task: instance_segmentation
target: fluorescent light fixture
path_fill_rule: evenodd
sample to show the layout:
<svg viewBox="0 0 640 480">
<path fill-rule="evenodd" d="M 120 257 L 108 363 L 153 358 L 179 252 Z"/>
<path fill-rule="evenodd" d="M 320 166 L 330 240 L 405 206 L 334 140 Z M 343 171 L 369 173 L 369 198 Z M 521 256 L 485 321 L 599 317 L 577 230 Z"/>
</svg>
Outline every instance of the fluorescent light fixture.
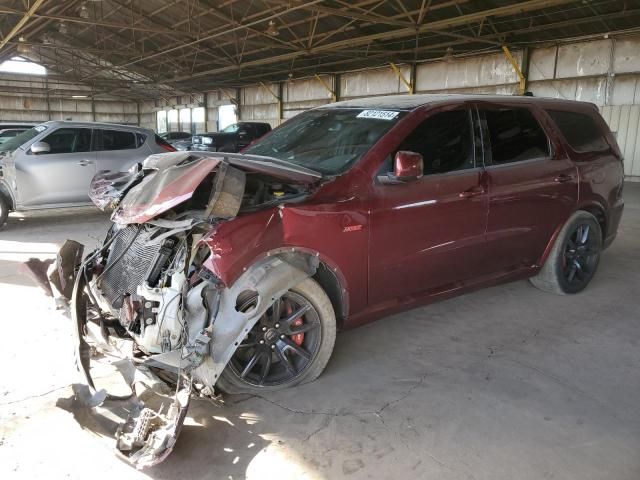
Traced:
<svg viewBox="0 0 640 480">
<path fill-rule="evenodd" d="M 88 98 L 88 96 L 86 95 L 72 95 L 72 98 Z"/>
</svg>

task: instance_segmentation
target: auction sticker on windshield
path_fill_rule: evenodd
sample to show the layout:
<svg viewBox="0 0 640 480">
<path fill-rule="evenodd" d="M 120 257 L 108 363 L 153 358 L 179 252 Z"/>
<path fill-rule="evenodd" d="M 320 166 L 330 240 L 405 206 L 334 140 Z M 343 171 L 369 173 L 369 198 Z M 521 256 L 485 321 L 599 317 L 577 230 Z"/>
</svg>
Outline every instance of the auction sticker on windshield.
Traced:
<svg viewBox="0 0 640 480">
<path fill-rule="evenodd" d="M 356 118 L 370 118 L 374 119 L 387 120 L 387 121 L 395 119 L 398 115 L 400 113 L 396 111 L 376 110 L 364 110 L 358 114 Z"/>
</svg>

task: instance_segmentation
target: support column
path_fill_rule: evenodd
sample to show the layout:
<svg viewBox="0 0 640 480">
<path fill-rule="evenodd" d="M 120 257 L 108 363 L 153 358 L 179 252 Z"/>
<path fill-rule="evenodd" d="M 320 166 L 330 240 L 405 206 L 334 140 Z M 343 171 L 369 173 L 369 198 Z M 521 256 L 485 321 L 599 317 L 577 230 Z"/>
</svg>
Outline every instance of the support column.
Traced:
<svg viewBox="0 0 640 480">
<path fill-rule="evenodd" d="M 329 93 L 331 96 L 331 101 L 336 103 L 337 99 L 337 98 L 335 90 L 335 75 L 332 80 L 334 82 L 334 86 L 333 89 L 317 74 L 315 74 L 315 77 L 323 86 Z"/>
<path fill-rule="evenodd" d="M 522 95 L 526 92 L 526 78 L 520 66 L 511 53 L 510 49 L 506 45 L 502 45 L 502 49 L 507 59 L 511 64 L 515 71 L 519 79 L 519 94 Z"/>
<path fill-rule="evenodd" d="M 284 119 L 284 112 L 283 95 L 284 93 L 283 82 L 279 82 L 278 85 L 278 111 L 280 124 Z"/>
<path fill-rule="evenodd" d="M 413 84 L 411 79 L 409 80 L 408 81 L 400 69 L 395 63 L 391 62 L 390 65 L 392 69 L 396 74 L 401 82 L 404 83 L 408 90 L 409 95 L 414 93 L 414 84 Z M 413 68 L 412 66 L 411 72 L 413 72 Z M 413 75 L 410 76 L 413 77 Z"/>
<path fill-rule="evenodd" d="M 283 108 L 282 95 L 283 91 L 282 87 L 282 83 L 278 83 L 278 93 L 276 93 L 263 82 L 260 82 L 260 85 L 275 98 L 277 102 L 278 116 L 278 121 L 281 122 L 283 118 Z"/>
<path fill-rule="evenodd" d="M 236 95 L 235 102 L 237 114 L 237 120 L 240 121 L 242 117 L 241 114 L 241 88 L 237 88 L 236 91 Z"/>
</svg>

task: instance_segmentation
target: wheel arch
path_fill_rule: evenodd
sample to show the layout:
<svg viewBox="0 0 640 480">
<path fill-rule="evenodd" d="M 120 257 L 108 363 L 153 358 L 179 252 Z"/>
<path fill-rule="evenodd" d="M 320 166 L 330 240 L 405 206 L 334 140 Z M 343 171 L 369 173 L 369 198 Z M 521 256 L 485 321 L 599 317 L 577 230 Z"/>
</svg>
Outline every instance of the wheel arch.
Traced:
<svg viewBox="0 0 640 480">
<path fill-rule="evenodd" d="M 577 210 L 582 210 L 587 212 L 593 215 L 597 220 L 599 224 L 601 229 L 602 238 L 603 242 L 607 235 L 608 221 L 606 211 L 604 207 L 598 203 L 594 202 L 588 204 L 582 205 Z"/>
<path fill-rule="evenodd" d="M 0 196 L 4 198 L 8 201 L 10 210 L 15 210 L 15 200 L 8 185 L 7 186 L 6 182 L 0 180 Z"/>
<path fill-rule="evenodd" d="M 311 277 L 321 286 L 329 298 L 333 307 L 339 327 L 341 327 L 348 314 L 349 308 L 349 298 L 346 278 L 336 263 L 330 258 L 318 251 L 302 247 L 280 247 L 282 248 L 273 249 L 258 255 L 247 267 L 247 269 L 268 257 L 275 256 L 280 256 L 287 259 L 294 264 L 300 261 L 308 264 L 310 260 L 317 259 L 318 265 L 315 272 Z"/>
<path fill-rule="evenodd" d="M 594 202 L 589 204 L 580 205 L 576 210 L 572 211 L 569 216 L 564 219 L 556 228 L 541 257 L 538 266 L 541 267 L 545 263 L 555 244 L 560 233 L 569 220 L 578 212 L 583 211 L 589 213 L 595 217 L 601 228 L 603 241 L 606 235 L 606 230 L 607 220 L 605 210 L 602 206 Z"/>
</svg>

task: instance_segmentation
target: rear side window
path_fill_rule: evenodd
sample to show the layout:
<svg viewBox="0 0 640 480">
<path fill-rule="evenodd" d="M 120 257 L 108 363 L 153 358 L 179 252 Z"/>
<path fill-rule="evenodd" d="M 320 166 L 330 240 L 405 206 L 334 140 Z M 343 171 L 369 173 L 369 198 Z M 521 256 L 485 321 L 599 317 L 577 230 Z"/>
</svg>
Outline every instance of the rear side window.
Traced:
<svg viewBox="0 0 640 480">
<path fill-rule="evenodd" d="M 608 150 L 609 146 L 604 133 L 591 116 L 575 112 L 548 110 L 546 110 L 560 130 L 572 149 L 578 152 L 603 151 Z"/>
<path fill-rule="evenodd" d="M 136 149 L 138 145 L 135 133 L 116 130 L 102 130 L 102 142 L 103 146 L 102 150 L 106 150 L 111 151 L 115 150 Z"/>
<path fill-rule="evenodd" d="M 49 154 L 61 154 L 70 153 L 89 152 L 91 145 L 91 129 L 79 128 L 62 128 L 55 131 L 41 141 L 48 143 L 50 147 Z"/>
<path fill-rule="evenodd" d="M 486 124 L 489 134 L 492 164 L 497 165 L 548 157 L 550 156 L 549 143 L 544 132 L 530 111 L 524 108 L 507 108 L 503 109 L 485 111 Z"/>
</svg>

